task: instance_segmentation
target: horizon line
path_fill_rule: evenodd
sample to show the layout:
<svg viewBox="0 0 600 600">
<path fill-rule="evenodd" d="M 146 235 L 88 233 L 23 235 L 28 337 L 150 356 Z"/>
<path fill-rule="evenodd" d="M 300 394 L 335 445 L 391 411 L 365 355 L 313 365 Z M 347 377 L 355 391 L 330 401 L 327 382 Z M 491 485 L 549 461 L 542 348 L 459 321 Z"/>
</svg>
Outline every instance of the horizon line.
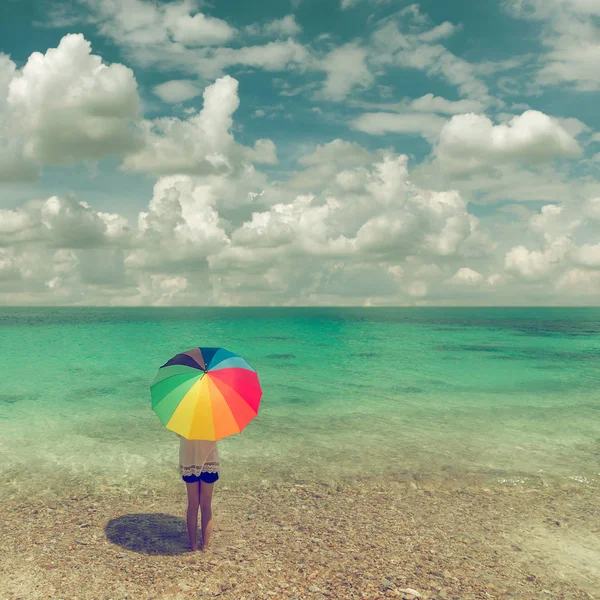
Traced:
<svg viewBox="0 0 600 600">
<path fill-rule="evenodd" d="M 2 305 L 0 309 L 27 308 L 62 308 L 81 309 L 92 308 L 115 309 L 187 309 L 191 308 L 200 309 L 242 309 L 260 308 L 295 309 L 300 308 L 323 309 L 332 308 L 341 309 L 345 308 L 352 309 L 358 308 L 365 309 L 392 309 L 396 308 L 409 309 L 465 308 L 542 308 L 546 309 L 557 308 L 600 308 L 600 304 L 596 305 L 375 305 L 295 305 L 291 306 L 287 305 L 167 305 L 163 306 L 149 305 L 139 305 L 135 306 L 125 305 L 45 305 L 27 304 L 25 305 Z"/>
</svg>

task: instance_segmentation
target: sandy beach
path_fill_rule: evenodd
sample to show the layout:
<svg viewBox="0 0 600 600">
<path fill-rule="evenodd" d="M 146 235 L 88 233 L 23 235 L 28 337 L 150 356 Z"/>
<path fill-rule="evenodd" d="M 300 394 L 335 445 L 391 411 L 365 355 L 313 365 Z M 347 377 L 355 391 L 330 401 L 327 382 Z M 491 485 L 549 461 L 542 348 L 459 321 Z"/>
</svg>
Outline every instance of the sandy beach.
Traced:
<svg viewBox="0 0 600 600">
<path fill-rule="evenodd" d="M 49 500 L 10 500 L 4 503 L 0 534 L 0 589 L 5 600 L 54 599 L 184 599 L 193 598 L 254 599 L 405 598 L 444 599 L 507 598 L 535 600 L 599 598 L 600 594 L 600 497 L 597 489 L 588 486 L 538 487 L 435 485 L 419 480 L 408 481 L 374 480 L 329 484 L 299 482 L 247 489 L 219 483 L 215 491 L 213 545 L 206 554 L 188 552 L 184 518 L 185 492 L 182 486 L 165 495 L 150 491 L 137 498 L 123 496 L 118 489 L 106 489 L 100 494 Z"/>
</svg>

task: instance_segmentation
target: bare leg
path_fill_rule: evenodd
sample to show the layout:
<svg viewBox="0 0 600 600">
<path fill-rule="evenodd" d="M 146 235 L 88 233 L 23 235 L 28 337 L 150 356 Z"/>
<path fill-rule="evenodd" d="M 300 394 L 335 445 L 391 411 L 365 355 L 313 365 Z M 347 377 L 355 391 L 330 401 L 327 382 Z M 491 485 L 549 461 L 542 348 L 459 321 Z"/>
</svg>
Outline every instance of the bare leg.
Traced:
<svg viewBox="0 0 600 600">
<path fill-rule="evenodd" d="M 188 501 L 187 514 L 187 527 L 191 550 L 194 551 L 198 550 L 197 543 L 197 535 L 198 515 L 200 488 L 200 481 L 186 484 Z"/>
<path fill-rule="evenodd" d="M 201 517 L 202 539 L 202 550 L 206 551 L 209 544 L 210 538 L 212 531 L 212 498 L 214 483 L 207 483 L 200 480 L 200 503 Z"/>
</svg>

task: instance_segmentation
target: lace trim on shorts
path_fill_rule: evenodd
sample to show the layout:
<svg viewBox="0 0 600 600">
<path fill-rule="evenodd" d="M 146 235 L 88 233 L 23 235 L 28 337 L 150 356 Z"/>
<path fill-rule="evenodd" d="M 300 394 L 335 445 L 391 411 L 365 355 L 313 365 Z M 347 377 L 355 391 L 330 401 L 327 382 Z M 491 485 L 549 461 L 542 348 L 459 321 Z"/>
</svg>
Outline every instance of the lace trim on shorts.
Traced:
<svg viewBox="0 0 600 600">
<path fill-rule="evenodd" d="M 191 476 L 189 475 L 199 476 L 202 472 L 209 473 L 219 473 L 219 463 L 215 461 L 207 461 L 203 465 L 179 466 L 180 475 L 185 476 Z"/>
</svg>

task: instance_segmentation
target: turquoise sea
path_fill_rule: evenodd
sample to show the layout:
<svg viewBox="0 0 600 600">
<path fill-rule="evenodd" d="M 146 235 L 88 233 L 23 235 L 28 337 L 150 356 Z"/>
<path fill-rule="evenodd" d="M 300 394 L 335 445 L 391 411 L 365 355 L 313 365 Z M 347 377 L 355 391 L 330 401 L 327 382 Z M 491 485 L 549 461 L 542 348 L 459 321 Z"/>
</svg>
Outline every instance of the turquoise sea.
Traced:
<svg viewBox="0 0 600 600">
<path fill-rule="evenodd" d="M 242 434 L 219 442 L 222 485 L 268 485 L 285 480 L 330 481 L 381 477 L 438 482 L 476 479 L 484 485 L 593 485 L 600 481 L 600 308 L 7 308 L 0 310 L 0 427 L 0 469 L 1 495 L 15 498 L 30 493 L 55 495 L 103 491 L 130 494 L 177 487 L 178 440 L 173 433 L 166 431 L 150 407 L 149 386 L 159 366 L 177 353 L 196 346 L 222 346 L 243 356 L 257 371 L 264 391 L 260 413 Z"/>
</svg>

